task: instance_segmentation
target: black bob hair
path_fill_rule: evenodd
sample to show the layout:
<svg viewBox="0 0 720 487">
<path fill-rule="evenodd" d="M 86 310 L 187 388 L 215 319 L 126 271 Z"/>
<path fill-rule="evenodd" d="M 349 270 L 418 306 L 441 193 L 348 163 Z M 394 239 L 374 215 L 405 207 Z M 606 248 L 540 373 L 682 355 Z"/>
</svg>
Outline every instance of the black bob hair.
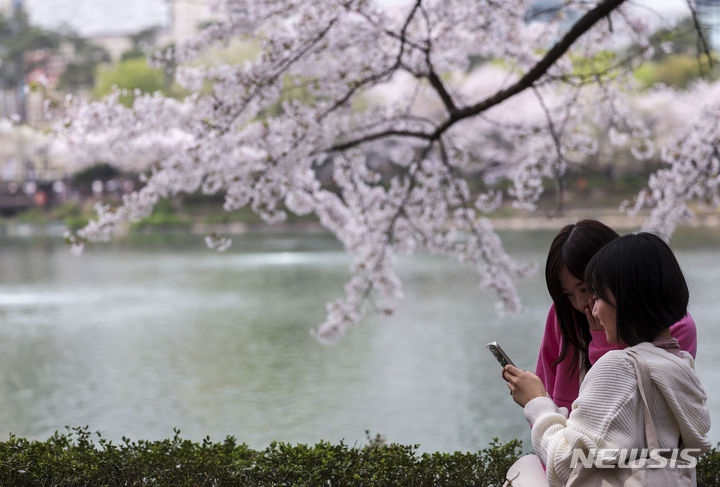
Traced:
<svg viewBox="0 0 720 487">
<path fill-rule="evenodd" d="M 553 240 L 546 260 L 545 275 L 547 288 L 554 303 L 556 315 L 563 339 L 560 353 L 554 363 L 556 365 L 566 358 L 569 344 L 577 351 L 571 358 L 572 369 L 577 370 L 581 368 L 586 371 L 590 368 L 588 353 L 588 346 L 591 340 L 589 325 L 585 314 L 576 310 L 564 294 L 559 278 L 560 272 L 564 266 L 577 279 L 584 280 L 586 266 L 595 253 L 608 243 L 619 237 L 615 231 L 597 220 L 586 219 L 564 226 Z"/>
<path fill-rule="evenodd" d="M 585 272 L 585 281 L 594 295 L 610 303 L 608 290 L 615 297 L 617 336 L 625 345 L 632 346 L 642 342 L 651 342 L 663 331 L 686 315 L 689 296 L 687 285 L 679 265 L 671 249 L 662 239 L 650 233 L 638 233 L 623 236 L 606 245 L 590 260 Z"/>
</svg>

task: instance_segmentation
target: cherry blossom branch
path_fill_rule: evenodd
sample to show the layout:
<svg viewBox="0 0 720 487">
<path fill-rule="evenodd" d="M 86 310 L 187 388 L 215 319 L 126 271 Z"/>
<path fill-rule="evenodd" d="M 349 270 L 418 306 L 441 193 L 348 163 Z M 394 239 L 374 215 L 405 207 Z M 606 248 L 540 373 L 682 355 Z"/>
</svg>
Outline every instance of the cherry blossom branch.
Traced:
<svg viewBox="0 0 720 487">
<path fill-rule="evenodd" d="M 526 22 L 523 16 L 534 0 L 465 2 L 413 0 L 403 10 L 383 9 L 368 0 L 331 0 L 327 2 L 303 2 L 296 0 L 215 0 L 226 14 L 188 48 L 179 47 L 181 82 L 193 93 L 184 100 L 170 100 L 158 95 L 137 95 L 133 107 L 123 107 L 114 99 L 77 105 L 63 127 L 70 145 L 87 165 L 101 160 L 137 168 L 137 161 L 157 161 L 144 187 L 127 197 L 119 208 L 100 207 L 97 220 L 76 235 L 89 239 L 108 237 L 118 225 L 147 215 L 159 198 L 199 192 L 224 195 L 225 211 L 249 207 L 267 223 L 281 222 L 288 213 L 316 216 L 354 258 L 344 295 L 329 305 L 327 319 L 317 334 L 330 339 L 363 317 L 369 300 L 384 312 L 391 312 L 403 289 L 394 268 L 394 256 L 422 251 L 456 258 L 476 271 L 482 286 L 494 289 L 504 310 L 520 309 L 513 281 L 526 270 L 505 253 L 500 239 L 482 213 L 498 208 L 505 193 L 515 208 L 534 210 L 549 177 L 558 180 L 559 205 L 563 198 L 563 176 L 571 159 L 597 155 L 596 131 L 608 130 L 608 138 L 650 150 L 650 131 L 624 97 L 635 88 L 620 71 L 632 65 L 626 60 L 576 75 L 569 49 L 589 60 L 617 45 L 604 20 L 613 15 L 615 33 L 637 39 L 647 34 L 644 19 L 621 7 L 622 0 L 569 1 L 565 7 L 587 9 L 567 32 L 556 17 L 549 22 Z M 261 40 L 261 56 L 248 62 L 196 68 L 191 55 L 234 38 Z M 688 181 L 696 195 L 711 195 L 712 184 L 701 192 L 697 185 L 712 178 L 712 170 L 691 179 L 682 171 L 699 172 L 688 160 L 709 161 L 696 147 L 708 148 L 706 143 L 679 145 L 675 171 L 658 177 L 653 187 L 659 200 L 676 202 L 677 194 L 662 194 L 660 182 Z M 488 184 L 509 180 L 508 189 L 476 193 L 470 181 L 480 177 Z M 554 39 L 540 55 L 536 49 Z M 706 132 L 703 141 L 712 140 L 712 131 Z"/>
<path fill-rule="evenodd" d="M 320 120 L 324 119 L 329 113 L 333 112 L 345 104 L 355 95 L 357 91 L 369 84 L 374 83 L 386 78 L 395 72 L 402 65 L 402 58 L 405 48 L 407 42 L 406 35 L 407 30 L 415 14 L 421 5 L 422 0 L 417 0 L 406 19 L 404 24 L 397 38 L 400 42 L 399 50 L 394 64 L 379 73 L 375 73 L 353 83 L 349 91 L 338 100 L 329 108 L 319 116 Z"/>
<path fill-rule="evenodd" d="M 543 76 L 554 63 L 563 56 L 574 43 L 600 20 L 608 16 L 626 0 L 605 0 L 581 17 L 565 35 L 531 69 L 514 84 L 475 104 L 453 110 L 447 119 L 438 126 L 432 134 L 420 132 L 404 131 L 400 133 L 390 130 L 363 136 L 329 148 L 328 151 L 344 150 L 364 143 L 373 140 L 395 135 L 425 139 L 436 140 L 451 127 L 461 120 L 475 116 L 499 104 L 530 87 Z"/>
<path fill-rule="evenodd" d="M 367 142 L 390 137 L 405 137 L 429 140 L 429 141 L 436 140 L 437 138 L 434 133 L 423 132 L 408 130 L 399 130 L 389 129 L 384 131 L 365 135 L 365 136 L 334 145 L 322 151 L 327 153 L 342 151 L 352 148 Z"/>
<path fill-rule="evenodd" d="M 312 38 L 300 49 L 292 56 L 284 60 L 275 72 L 268 77 L 256 83 L 252 92 L 248 94 L 244 101 L 237 106 L 234 110 L 234 114 L 230 116 L 230 123 L 227 123 L 225 131 L 232 129 L 232 122 L 245 112 L 250 102 L 255 98 L 268 86 L 278 81 L 288 70 L 292 65 L 301 59 L 314 47 L 322 40 L 333 27 L 338 19 L 332 19 L 325 28 L 322 29 L 316 36 Z M 215 109 L 219 109 L 222 104 L 218 102 Z"/>
<path fill-rule="evenodd" d="M 429 81 L 431 85 L 435 90 L 444 104 L 450 115 L 456 112 L 457 108 L 450 94 L 433 66 L 431 59 L 431 53 L 433 48 L 432 39 L 430 33 L 431 27 L 429 17 L 425 9 L 423 7 L 422 11 L 426 24 L 428 32 L 426 43 L 427 44 L 424 50 L 425 54 L 425 60 L 428 71 L 424 75 Z"/>
<path fill-rule="evenodd" d="M 547 126 L 554 144 L 557 157 L 557 161 L 554 165 L 554 172 L 557 191 L 557 203 L 556 210 L 558 214 L 562 214 L 563 210 L 564 194 L 564 172 L 562 167 L 565 163 L 565 159 L 562 148 L 562 144 L 560 138 L 560 134 L 556 128 L 549 109 L 539 91 L 535 86 L 532 90 L 536 97 L 545 115 Z"/>
<path fill-rule="evenodd" d="M 391 38 L 398 40 L 407 45 L 419 50 L 423 50 L 423 46 L 407 38 L 404 32 L 400 34 L 391 30 L 378 25 L 375 20 L 371 18 L 364 12 L 360 12 L 360 15 L 370 24 L 384 34 Z M 413 7 L 411 14 L 407 19 L 403 28 L 405 31 L 415 13 L 416 7 Z M 420 0 L 415 5 L 417 6 L 420 4 Z"/>
<path fill-rule="evenodd" d="M 578 20 L 562 39 L 551 48 L 540 61 L 513 85 L 473 105 L 459 109 L 437 128 L 436 133 L 438 137 L 455 123 L 461 120 L 478 114 L 494 106 L 523 91 L 531 86 L 544 75 L 551 66 L 566 53 L 569 48 L 586 32 L 595 25 L 598 21 L 607 16 L 626 0 L 605 0 Z"/>
</svg>

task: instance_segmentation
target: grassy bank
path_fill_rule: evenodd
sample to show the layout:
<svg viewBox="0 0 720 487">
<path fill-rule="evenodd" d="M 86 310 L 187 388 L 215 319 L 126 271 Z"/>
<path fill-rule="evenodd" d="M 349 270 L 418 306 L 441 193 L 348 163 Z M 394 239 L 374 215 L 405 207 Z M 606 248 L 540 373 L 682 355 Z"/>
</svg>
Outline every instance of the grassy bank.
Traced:
<svg viewBox="0 0 720 487">
<path fill-rule="evenodd" d="M 268 225 L 248 206 L 232 212 L 222 210 L 222 198 L 195 195 L 176 200 L 160 200 L 150 215 L 142 220 L 125 227 L 125 233 L 135 234 L 154 233 L 189 233 L 203 235 L 215 233 L 226 235 L 260 232 L 286 231 L 303 233 L 310 232 L 326 232 L 315 215 L 297 216 L 287 211 L 287 218 L 282 224 Z M 635 216 L 620 212 L 619 204 L 628 193 L 618 192 L 605 192 L 602 196 L 585 200 L 573 194 L 570 202 L 562 212 L 547 201 L 534 212 L 516 209 L 506 205 L 487 216 L 497 230 L 556 230 L 568 223 L 584 218 L 599 219 L 612 227 L 625 231 L 633 231 L 639 229 L 647 215 L 647 211 Z M 68 202 L 48 208 L 29 208 L 10 217 L 0 217 L 0 234 L 22 236 L 27 232 L 44 234 L 49 227 L 60 236 L 66 229 L 76 230 L 86 225 L 95 215 L 94 209 L 95 199 L 82 202 Z M 720 211 L 692 209 L 696 211 L 696 219 L 679 225 L 685 227 L 720 228 Z M 107 201 L 108 204 L 118 204 L 118 201 Z"/>
</svg>

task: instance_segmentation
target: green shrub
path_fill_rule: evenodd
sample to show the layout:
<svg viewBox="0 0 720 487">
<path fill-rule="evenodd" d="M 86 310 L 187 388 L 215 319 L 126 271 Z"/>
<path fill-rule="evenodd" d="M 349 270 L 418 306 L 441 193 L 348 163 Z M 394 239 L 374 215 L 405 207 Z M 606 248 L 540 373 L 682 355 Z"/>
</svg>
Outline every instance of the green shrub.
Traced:
<svg viewBox="0 0 720 487">
<path fill-rule="evenodd" d="M 151 93 L 162 90 L 165 86 L 165 76 L 162 70 L 150 67 L 146 58 L 132 58 L 123 60 L 111 66 L 99 66 L 96 75 L 96 80 L 93 92 L 94 96 L 99 98 L 109 94 L 114 85 L 121 89 L 134 90 L 139 90 L 144 93 Z M 127 106 L 131 106 L 134 99 L 134 94 L 128 94 L 120 97 L 120 101 Z"/>
<path fill-rule="evenodd" d="M 49 220 L 47 213 L 43 208 L 37 207 L 30 207 L 26 209 L 19 212 L 15 215 L 15 219 L 20 222 L 26 223 L 39 224 L 47 224 Z"/>
<path fill-rule="evenodd" d="M 474 453 L 418 453 L 418 447 L 384 443 L 376 439 L 366 446 L 359 447 L 321 442 L 313 446 L 273 443 L 264 450 L 254 450 L 230 437 L 216 444 L 208 438 L 199 443 L 181 439 L 177 430 L 173 438 L 160 441 L 133 441 L 125 439 L 117 445 L 97 435 L 96 443 L 87 428 L 75 428 L 67 434 L 56 433 L 46 441 L 31 441 L 13 436 L 0 444 L 0 485 L 27 486 L 244 486 L 424 486 L 502 486 L 505 471 L 518 457 L 522 444 L 516 440 L 502 445 L 496 438 L 487 448 Z"/>
<path fill-rule="evenodd" d="M 63 218 L 63 223 L 67 228 L 68 230 L 73 231 L 79 230 L 87 225 L 89 221 L 88 217 L 81 215 L 68 215 Z"/>
<path fill-rule="evenodd" d="M 184 217 L 173 212 L 155 211 L 150 215 L 132 226 L 137 229 L 144 229 L 150 227 L 183 227 L 191 225 L 191 221 Z"/>
<path fill-rule="evenodd" d="M 140 230 L 156 227 L 162 227 L 166 228 L 173 227 L 186 227 L 191 225 L 192 221 L 183 215 L 179 213 L 174 205 L 173 201 L 165 198 L 158 201 L 151 214 L 133 225 L 133 229 Z"/>
<path fill-rule="evenodd" d="M 488 447 L 477 452 L 418 453 L 418 445 L 411 446 L 388 444 L 379 436 L 370 440 L 368 445 L 359 447 L 321 442 L 313 446 L 273 443 L 263 450 L 254 450 L 230 437 L 217 444 L 206 437 L 201 443 L 182 439 L 177 429 L 173 438 L 159 441 L 132 441 L 125 438 L 118 445 L 85 428 L 74 428 L 65 434 L 56 433 L 46 441 L 31 441 L 11 435 L 7 441 L 0 443 L 0 485 L 69 487 L 74 486 L 217 486 L 241 486 L 374 487 L 407 486 L 411 487 L 502 486 L 507 469 L 521 454 L 521 442 L 515 440 L 502 444 L 495 438 Z M 720 452 L 717 447 L 700 458 L 697 470 L 698 487 L 720 485 Z"/>
<path fill-rule="evenodd" d="M 693 82 L 704 76 L 711 80 L 717 79 L 717 70 L 712 70 L 707 56 L 705 55 L 699 57 L 695 56 L 674 54 L 668 56 L 661 61 L 645 63 L 636 69 L 634 73 L 635 78 L 645 87 L 650 87 L 659 82 L 677 89 L 686 89 Z M 713 62 L 717 64 L 717 60 L 713 55 Z"/>
<path fill-rule="evenodd" d="M 720 485 L 720 443 L 715 448 L 704 454 L 699 460 L 697 468 L 697 483 L 698 487 L 708 487 Z"/>
</svg>

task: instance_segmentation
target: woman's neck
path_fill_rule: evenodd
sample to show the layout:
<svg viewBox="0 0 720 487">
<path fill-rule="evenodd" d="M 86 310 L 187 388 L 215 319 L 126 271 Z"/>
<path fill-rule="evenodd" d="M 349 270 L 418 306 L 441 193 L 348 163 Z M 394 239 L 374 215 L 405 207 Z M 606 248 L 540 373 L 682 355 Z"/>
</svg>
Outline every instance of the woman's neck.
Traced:
<svg viewBox="0 0 720 487">
<path fill-rule="evenodd" d="M 669 328 L 667 328 L 660 333 L 659 333 L 655 339 L 656 340 L 663 339 L 667 339 L 672 338 L 672 336 Z"/>
</svg>

